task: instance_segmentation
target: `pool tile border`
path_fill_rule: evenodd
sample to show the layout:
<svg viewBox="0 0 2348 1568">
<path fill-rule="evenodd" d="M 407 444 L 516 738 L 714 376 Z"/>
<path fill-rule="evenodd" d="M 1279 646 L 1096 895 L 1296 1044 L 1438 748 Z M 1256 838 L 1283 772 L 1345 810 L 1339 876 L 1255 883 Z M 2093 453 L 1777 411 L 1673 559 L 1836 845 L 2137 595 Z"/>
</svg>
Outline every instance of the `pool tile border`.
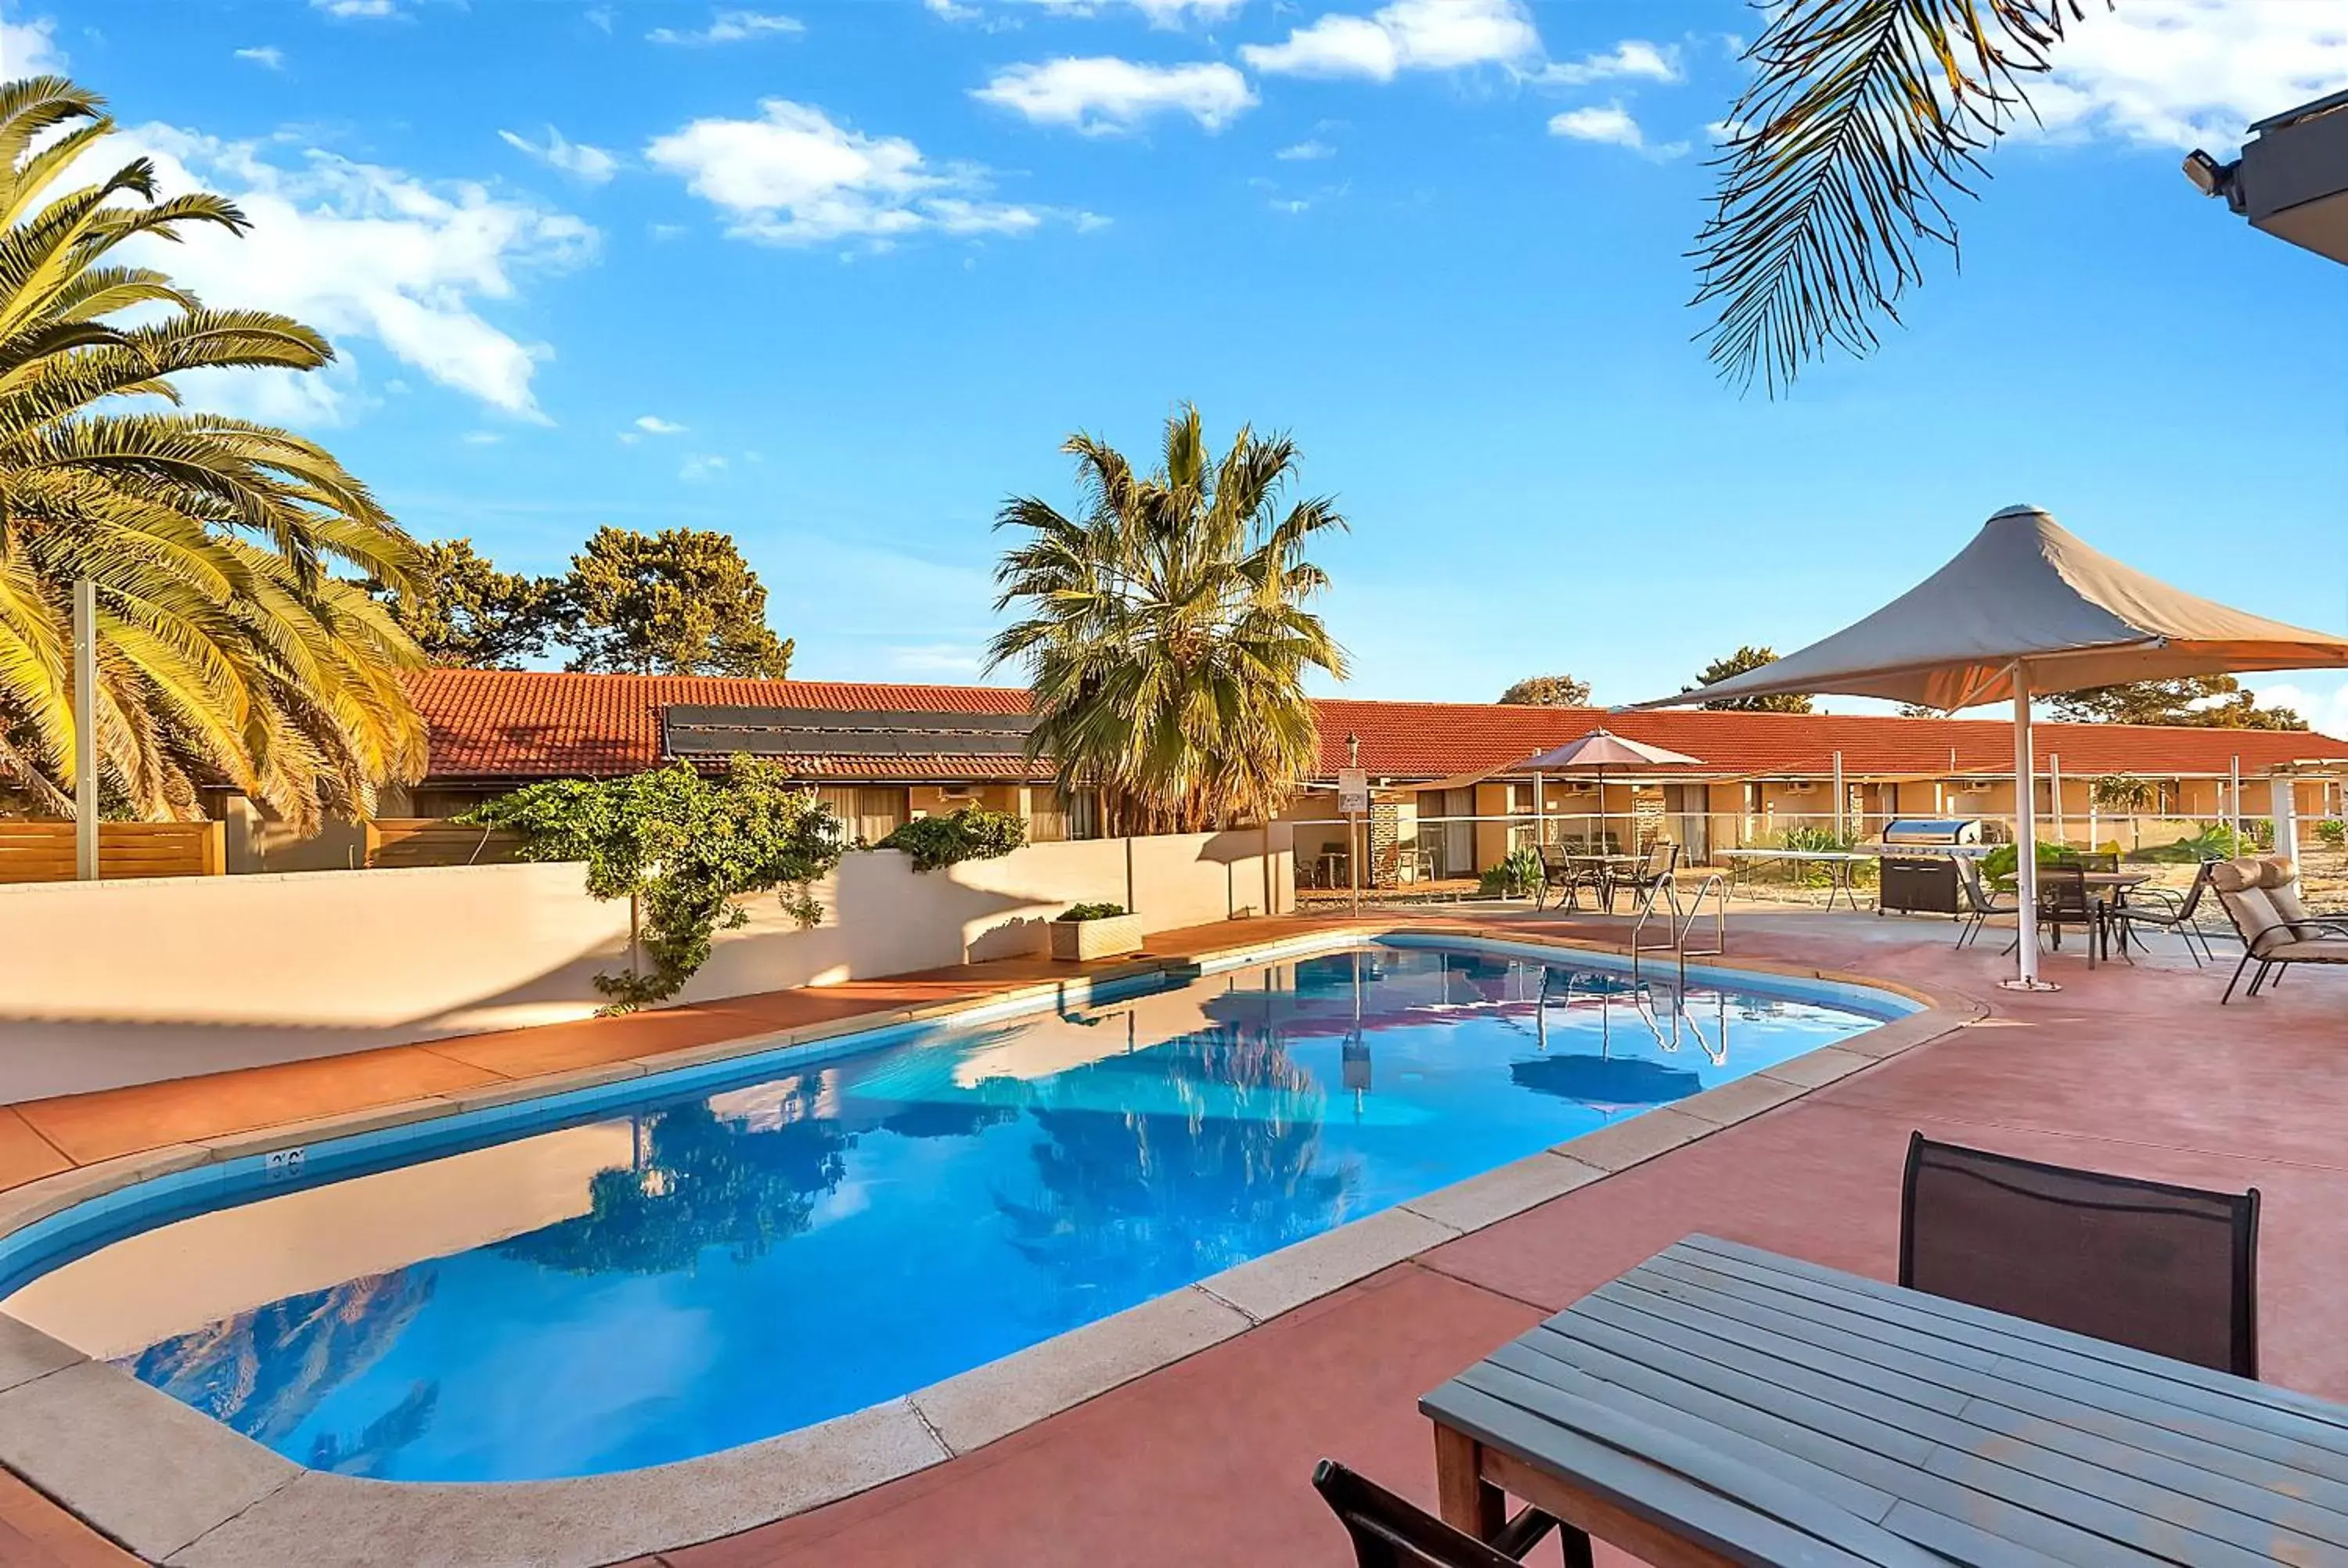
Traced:
<svg viewBox="0 0 2348 1568">
<path fill-rule="evenodd" d="M 1924 992 L 1896 981 L 1764 960 L 1716 959 L 1686 966 L 1689 979 L 1789 979 L 1851 997 L 1895 995 L 1915 1009 L 1859 1034 L 1395 1206 L 886 1403 L 749 1445 L 654 1468 L 561 1481 L 468 1484 L 380 1482 L 305 1470 L 116 1368 L 98 1363 L 0 1313 L 0 1422 L 70 1403 L 73 1441 L 0 1440 L 0 1461 L 111 1538 L 173 1568 L 369 1565 L 388 1560 L 499 1562 L 583 1568 L 720 1537 L 836 1501 L 993 1442 L 1431 1250 L 1757 1116 L 1976 1022 L 1990 1010 L 1974 998 Z M 106 1209 L 140 1183 L 488 1109 L 512 1124 L 553 1113 L 536 1103 L 694 1068 L 716 1078 L 762 1063 L 800 1067 L 949 1017 L 966 1023 L 1087 1000 L 1127 981 L 1292 959 L 1378 939 L 1464 944 L 1502 953 L 1577 952 L 1621 964 L 1624 950 L 1590 940 L 1468 924 L 1362 922 L 1173 959 L 1149 959 L 1068 980 L 1023 982 L 985 997 L 904 1007 L 143 1151 L 0 1191 L 0 1243 L 81 1204 Z"/>
</svg>

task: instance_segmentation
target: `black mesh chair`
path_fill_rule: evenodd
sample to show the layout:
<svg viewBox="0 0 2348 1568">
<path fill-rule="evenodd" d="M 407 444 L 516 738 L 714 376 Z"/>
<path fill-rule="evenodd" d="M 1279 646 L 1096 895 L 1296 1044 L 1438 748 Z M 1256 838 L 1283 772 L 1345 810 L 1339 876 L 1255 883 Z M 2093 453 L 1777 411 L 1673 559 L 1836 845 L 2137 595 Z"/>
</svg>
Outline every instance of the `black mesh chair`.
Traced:
<svg viewBox="0 0 2348 1568">
<path fill-rule="evenodd" d="M 2054 944 L 2059 950 L 2064 927 L 2077 926 L 2085 928 L 2088 963 L 2092 968 L 2098 960 L 2104 927 L 2104 906 L 2089 890 L 2083 867 L 2075 864 L 2043 865 L 2037 870 L 2037 927 L 2053 932 Z"/>
<path fill-rule="evenodd" d="M 1351 1537 L 1359 1568 L 1518 1568 L 1526 1555 L 1553 1529 L 1560 1529 L 1566 1568 L 1591 1568 L 1591 1550 L 1588 1536 L 1532 1508 L 1524 1510 L 1488 1545 L 1336 1462 L 1324 1458 L 1315 1468 L 1312 1481 Z"/>
<path fill-rule="evenodd" d="M 2249 1378 L 2257 1377 L 2256 1255 L 2260 1193 L 2220 1194 L 2044 1164 L 1926 1140 L 1912 1134 L 1903 1182 L 1899 1282 L 1904 1286 Z"/>
<path fill-rule="evenodd" d="M 2117 905 L 2110 911 L 2112 920 L 2121 928 L 2124 948 L 2139 927 L 2168 929 L 2178 936 L 2198 968 L 2207 958 L 2214 958 L 2208 933 L 2199 927 L 2197 917 L 2199 905 L 2211 887 L 2213 869 L 2224 862 L 2204 859 L 2188 890 L 2181 896 L 2169 887 L 2147 886 L 2132 890 L 2126 903 Z"/>
</svg>

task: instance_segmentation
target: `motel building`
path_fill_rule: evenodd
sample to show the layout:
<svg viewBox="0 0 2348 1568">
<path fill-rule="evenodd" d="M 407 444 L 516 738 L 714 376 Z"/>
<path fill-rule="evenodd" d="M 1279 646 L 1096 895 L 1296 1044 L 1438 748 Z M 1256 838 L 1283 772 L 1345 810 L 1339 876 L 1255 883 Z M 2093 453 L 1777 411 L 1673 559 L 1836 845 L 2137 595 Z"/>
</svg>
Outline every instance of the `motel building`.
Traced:
<svg viewBox="0 0 2348 1568">
<path fill-rule="evenodd" d="M 1979 818 L 1986 838 L 2001 838 L 2014 809 L 2011 726 L 2006 721 L 1697 711 L 1615 713 L 1597 709 L 1322 699 L 1320 766 L 1274 820 L 1292 833 L 1299 884 L 1311 886 L 1351 876 L 1334 782 L 1354 750 L 1373 786 L 1371 811 L 1354 840 L 1365 843 L 1363 885 L 1386 888 L 1472 877 L 1520 845 L 1611 834 L 1618 846 L 1670 838 L 1691 864 L 1707 864 L 1721 849 L 1781 844 L 1789 829 L 1819 829 L 1864 842 L 1897 817 Z M 412 685 L 431 734 L 428 776 L 386 802 L 375 830 L 339 824 L 314 840 L 290 840 L 238 798 L 226 803 L 229 871 L 277 871 L 466 858 L 469 838 L 438 824 L 490 797 L 541 779 L 623 776 L 682 758 L 710 766 L 740 753 L 781 760 L 867 842 L 906 821 L 974 805 L 1019 815 L 1036 842 L 1097 835 L 1090 800 L 1061 794 L 1026 756 L 1027 698 L 1022 688 L 440 669 L 418 673 Z M 2321 733 L 2048 723 L 2036 725 L 2036 810 L 2050 836 L 2133 848 L 2178 839 L 2214 822 L 2268 819 L 2286 789 L 2301 825 L 2342 816 L 2348 743 Z M 1536 783 L 1518 764 L 1601 726 L 1700 762 L 1629 779 L 1548 776 Z M 2137 781 L 2131 805 L 2110 804 L 2113 779 Z"/>
</svg>

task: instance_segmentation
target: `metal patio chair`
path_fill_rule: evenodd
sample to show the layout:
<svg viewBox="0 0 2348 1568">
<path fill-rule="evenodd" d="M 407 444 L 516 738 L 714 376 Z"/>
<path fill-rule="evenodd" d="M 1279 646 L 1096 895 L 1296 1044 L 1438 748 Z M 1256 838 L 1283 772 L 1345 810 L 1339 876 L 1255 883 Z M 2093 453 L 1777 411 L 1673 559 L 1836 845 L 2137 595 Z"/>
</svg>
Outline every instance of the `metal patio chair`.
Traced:
<svg viewBox="0 0 2348 1568">
<path fill-rule="evenodd" d="M 1955 946 L 1962 948 L 1976 939 L 1987 920 L 1993 916 L 2019 914 L 2019 905 L 2017 900 L 2001 900 L 1987 889 L 1983 883 L 1978 860 L 1971 856 L 1955 856 L 1960 891 L 1963 903 L 1959 917 L 1962 923 Z"/>
<path fill-rule="evenodd" d="M 2054 946 L 2059 951 L 2063 928 L 2074 925 L 2085 928 L 2089 968 L 2095 967 L 2099 959 L 2105 931 L 2106 909 L 2101 900 L 2091 893 L 2085 880 L 2085 870 L 2076 864 L 2041 865 L 2037 873 L 2037 929 L 2052 932 Z M 2019 934 L 2006 950 L 2010 953 L 2021 941 Z"/>
<path fill-rule="evenodd" d="M 1591 886 L 1594 897 L 1599 897 L 1603 884 L 1591 862 L 1579 856 L 1568 843 L 1540 845 L 1538 849 L 1542 867 L 1541 882 L 1536 889 L 1536 912 L 1546 907 L 1548 892 L 1554 889 L 1562 893 L 1558 907 L 1568 912 L 1579 909 L 1578 892 L 1581 886 Z"/>
<path fill-rule="evenodd" d="M 1313 1483 L 1352 1539 L 1358 1568 L 1518 1568 L 1526 1555 L 1553 1529 L 1560 1530 L 1567 1568 L 1591 1568 L 1591 1547 L 1586 1534 L 1529 1507 L 1508 1522 L 1491 1543 L 1480 1542 L 1333 1460 L 1323 1459 L 1313 1471 Z"/>
<path fill-rule="evenodd" d="M 2033 1162 L 1928 1140 L 1912 1133 L 1902 1184 L 1899 1282 L 1901 1286 L 2155 1354 L 2250 1378 L 2257 1377 L 2256 1255 L 2260 1193 L 2222 1194 Z"/>
<path fill-rule="evenodd" d="M 1640 866 L 1609 876 L 1604 897 L 1607 909 L 1612 913 L 1616 891 L 1627 889 L 1641 900 L 1671 881 L 1678 864 L 1680 846 L 1670 840 L 1657 840 L 1648 850 Z"/>
<path fill-rule="evenodd" d="M 2218 897 L 2245 949 L 2221 997 L 2221 1006 L 2229 1003 L 2246 969 L 2256 966 L 2246 995 L 2256 996 L 2271 980 L 2279 981 L 2284 970 L 2297 963 L 2348 964 L 2348 921 L 2316 917 L 2306 911 L 2297 897 L 2295 871 L 2287 859 L 2241 859 L 2219 863 L 2209 874 Z M 2278 894 L 2299 917 L 2294 919 L 2278 901 Z"/>
<path fill-rule="evenodd" d="M 2202 900 L 2211 888 L 2213 870 L 2223 862 L 2209 859 L 2202 861 L 2188 889 L 2182 895 L 2171 888 L 2147 886 L 2132 890 L 2127 902 L 2112 909 L 2112 919 L 2120 928 L 2124 948 L 2138 927 L 2164 928 L 2177 934 L 2198 968 L 2206 958 L 2214 960 L 2208 932 L 2199 927 L 2197 917 Z"/>
</svg>

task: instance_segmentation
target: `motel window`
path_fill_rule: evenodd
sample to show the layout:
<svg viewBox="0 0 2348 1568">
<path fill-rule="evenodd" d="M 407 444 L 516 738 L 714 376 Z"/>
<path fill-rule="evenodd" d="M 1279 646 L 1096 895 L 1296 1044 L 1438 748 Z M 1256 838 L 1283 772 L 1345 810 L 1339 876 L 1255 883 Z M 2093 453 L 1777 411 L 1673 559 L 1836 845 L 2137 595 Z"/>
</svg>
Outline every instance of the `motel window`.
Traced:
<svg viewBox="0 0 2348 1568">
<path fill-rule="evenodd" d="M 901 787 L 846 787 L 826 786 L 817 789 L 819 803 L 829 807 L 842 821 L 851 840 L 878 843 L 909 818 L 907 790 Z"/>
</svg>

